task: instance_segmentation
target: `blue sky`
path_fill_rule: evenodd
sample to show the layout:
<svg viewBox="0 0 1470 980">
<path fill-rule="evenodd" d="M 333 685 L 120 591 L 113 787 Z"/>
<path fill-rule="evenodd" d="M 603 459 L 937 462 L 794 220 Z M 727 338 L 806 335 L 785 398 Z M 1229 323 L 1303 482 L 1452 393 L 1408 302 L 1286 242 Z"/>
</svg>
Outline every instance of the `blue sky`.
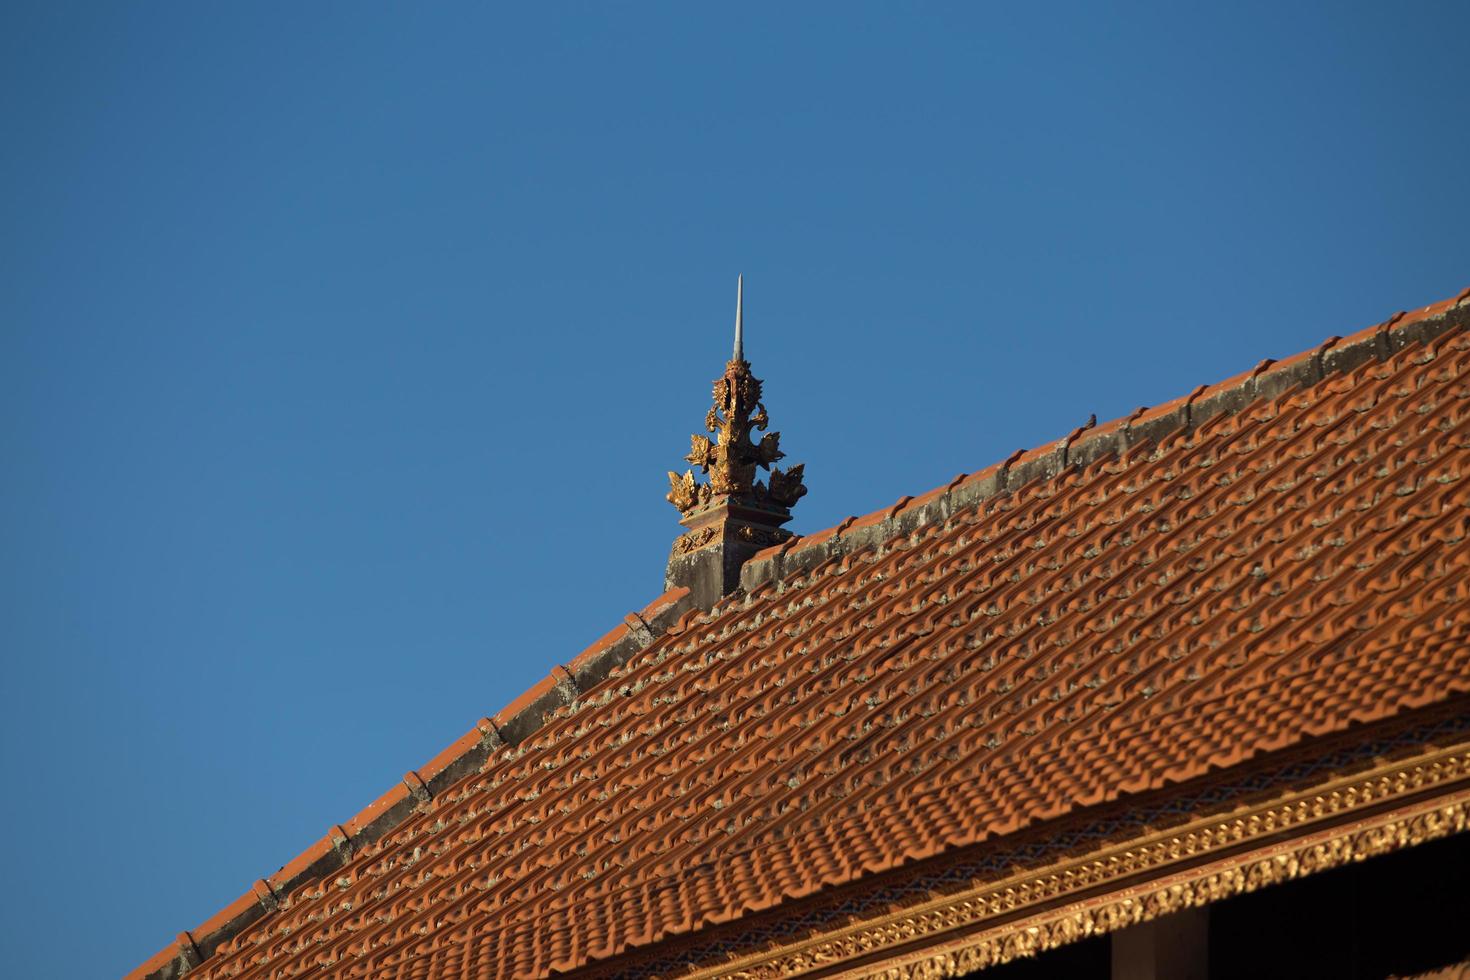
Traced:
<svg viewBox="0 0 1470 980">
<path fill-rule="evenodd" d="M 0 749 L 12 799 L 4 809 L 6 960 L 16 976 L 118 976 L 235 897 L 658 593 L 677 514 L 662 498 L 728 352 L 737 271 L 746 274 L 747 347 L 790 462 L 806 462 L 808 493 L 793 528 L 816 531 L 1066 434 L 1093 412 L 1107 420 L 1470 286 L 1468 86 L 1458 46 L 1470 27 L 1465 4 L 1179 5 L 528 5 L 9 4 L 0 9 L 0 539 Z"/>
</svg>

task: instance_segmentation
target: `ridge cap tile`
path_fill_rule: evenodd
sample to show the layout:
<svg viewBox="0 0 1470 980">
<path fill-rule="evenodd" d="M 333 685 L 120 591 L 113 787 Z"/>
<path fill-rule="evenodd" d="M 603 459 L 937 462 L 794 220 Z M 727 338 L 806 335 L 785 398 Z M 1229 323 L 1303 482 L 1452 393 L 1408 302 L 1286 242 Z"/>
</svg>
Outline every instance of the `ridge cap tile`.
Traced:
<svg viewBox="0 0 1470 980">
<path fill-rule="evenodd" d="M 1199 385 L 1192 393 L 1178 397 L 1158 406 L 1141 406 L 1128 415 L 1096 426 L 1111 431 L 1119 430 L 1130 433 L 1141 418 L 1147 423 L 1159 421 L 1183 411 L 1186 415 L 1195 401 L 1208 388 L 1219 388 L 1223 394 L 1231 382 L 1260 380 L 1313 357 L 1342 342 L 1347 346 L 1359 345 L 1366 341 L 1375 341 L 1385 322 L 1400 330 L 1408 325 L 1404 320 L 1418 321 L 1447 313 L 1470 300 L 1470 288 L 1466 288 L 1457 299 L 1430 304 L 1409 315 L 1399 313 L 1383 323 L 1368 326 L 1344 338 L 1333 336 L 1317 348 L 1308 350 L 1277 361 L 1265 358 L 1252 369 L 1213 385 Z M 1017 450 L 1004 460 L 971 476 L 980 477 L 991 470 L 998 470 L 1001 484 L 1008 488 L 1008 472 L 1016 462 L 1032 462 L 1046 458 L 1061 443 L 1052 443 Z M 919 498 L 941 497 L 963 483 L 974 482 L 961 474 L 946 486 L 935 488 Z M 840 536 L 838 527 L 811 533 L 807 539 L 818 545 Z M 863 528 L 880 527 L 886 522 L 880 517 L 874 518 L 877 511 L 859 518 Z M 771 562 L 762 551 L 748 564 Z M 778 586 L 781 578 L 779 573 L 776 579 Z"/>
</svg>

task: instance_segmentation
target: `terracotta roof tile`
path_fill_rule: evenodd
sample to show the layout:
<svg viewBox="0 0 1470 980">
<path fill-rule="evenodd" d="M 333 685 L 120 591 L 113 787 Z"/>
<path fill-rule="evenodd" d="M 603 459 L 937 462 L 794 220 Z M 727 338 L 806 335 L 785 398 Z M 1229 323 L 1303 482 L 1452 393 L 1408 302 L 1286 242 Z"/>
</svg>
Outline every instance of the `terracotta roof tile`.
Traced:
<svg viewBox="0 0 1470 980">
<path fill-rule="evenodd" d="M 537 976 L 570 969 L 1143 792 L 1156 791 L 1329 734 L 1436 705 L 1470 687 L 1470 342 L 1462 296 L 1294 358 L 1269 363 L 1155 409 L 1089 428 L 928 493 L 756 555 L 750 589 L 702 612 L 674 592 L 660 598 L 474 730 L 185 940 L 199 944 L 201 978 Z M 171 946 L 131 975 L 154 976 L 181 954 Z"/>
</svg>

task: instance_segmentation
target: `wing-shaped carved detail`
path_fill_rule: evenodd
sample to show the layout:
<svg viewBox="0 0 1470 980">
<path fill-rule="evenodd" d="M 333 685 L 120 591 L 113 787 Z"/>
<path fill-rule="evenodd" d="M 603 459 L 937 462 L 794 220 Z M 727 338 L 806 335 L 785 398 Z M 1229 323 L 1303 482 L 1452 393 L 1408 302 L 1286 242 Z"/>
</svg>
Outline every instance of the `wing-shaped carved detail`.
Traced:
<svg viewBox="0 0 1470 980">
<path fill-rule="evenodd" d="M 780 432 L 772 432 L 763 436 L 757 447 L 757 451 L 760 465 L 769 468 L 771 464 L 783 458 L 785 454 L 779 448 Z"/>
<path fill-rule="evenodd" d="M 691 510 L 697 501 L 698 487 L 691 469 L 681 476 L 672 470 L 668 474 L 672 490 L 665 497 L 682 513 Z"/>
<path fill-rule="evenodd" d="M 784 457 L 777 432 L 765 433 L 757 443 L 752 441 L 752 433 L 766 431 L 770 418 L 761 400 L 763 385 L 751 372 L 749 362 L 739 358 L 729 361 L 722 376 L 712 384 L 713 404 L 705 418 L 706 430 L 715 436 L 692 435 L 690 452 L 685 458 L 694 469 L 681 476 L 670 473 L 672 489 L 667 498 L 684 514 L 722 496 L 761 506 L 788 507 L 805 493 L 799 465 L 784 474 L 771 466 Z M 759 469 L 771 470 L 770 488 L 755 481 Z M 695 470 L 708 476 L 708 483 L 700 483 L 694 476 Z"/>
<path fill-rule="evenodd" d="M 691 438 L 691 451 L 685 458 L 689 463 L 707 472 L 709 468 L 717 459 L 715 445 L 705 436 L 694 434 Z"/>
<path fill-rule="evenodd" d="M 768 495 L 771 501 L 787 509 L 792 506 L 808 491 L 803 482 L 804 464 L 798 464 L 783 472 L 778 468 L 771 468 Z"/>
</svg>

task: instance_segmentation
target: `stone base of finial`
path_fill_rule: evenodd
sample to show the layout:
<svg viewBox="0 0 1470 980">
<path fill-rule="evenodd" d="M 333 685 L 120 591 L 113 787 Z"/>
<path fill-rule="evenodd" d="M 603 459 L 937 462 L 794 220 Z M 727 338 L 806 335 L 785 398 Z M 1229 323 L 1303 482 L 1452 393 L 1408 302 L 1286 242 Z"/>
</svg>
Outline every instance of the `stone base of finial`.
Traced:
<svg viewBox="0 0 1470 980">
<path fill-rule="evenodd" d="M 724 500 L 713 503 L 685 517 L 681 522 L 689 530 L 674 541 L 665 577 L 665 588 L 689 587 L 696 605 L 709 609 L 717 600 L 739 588 L 741 566 L 759 551 L 790 538 L 792 533 L 779 527 L 791 518 L 789 511 L 760 508 Z"/>
</svg>

